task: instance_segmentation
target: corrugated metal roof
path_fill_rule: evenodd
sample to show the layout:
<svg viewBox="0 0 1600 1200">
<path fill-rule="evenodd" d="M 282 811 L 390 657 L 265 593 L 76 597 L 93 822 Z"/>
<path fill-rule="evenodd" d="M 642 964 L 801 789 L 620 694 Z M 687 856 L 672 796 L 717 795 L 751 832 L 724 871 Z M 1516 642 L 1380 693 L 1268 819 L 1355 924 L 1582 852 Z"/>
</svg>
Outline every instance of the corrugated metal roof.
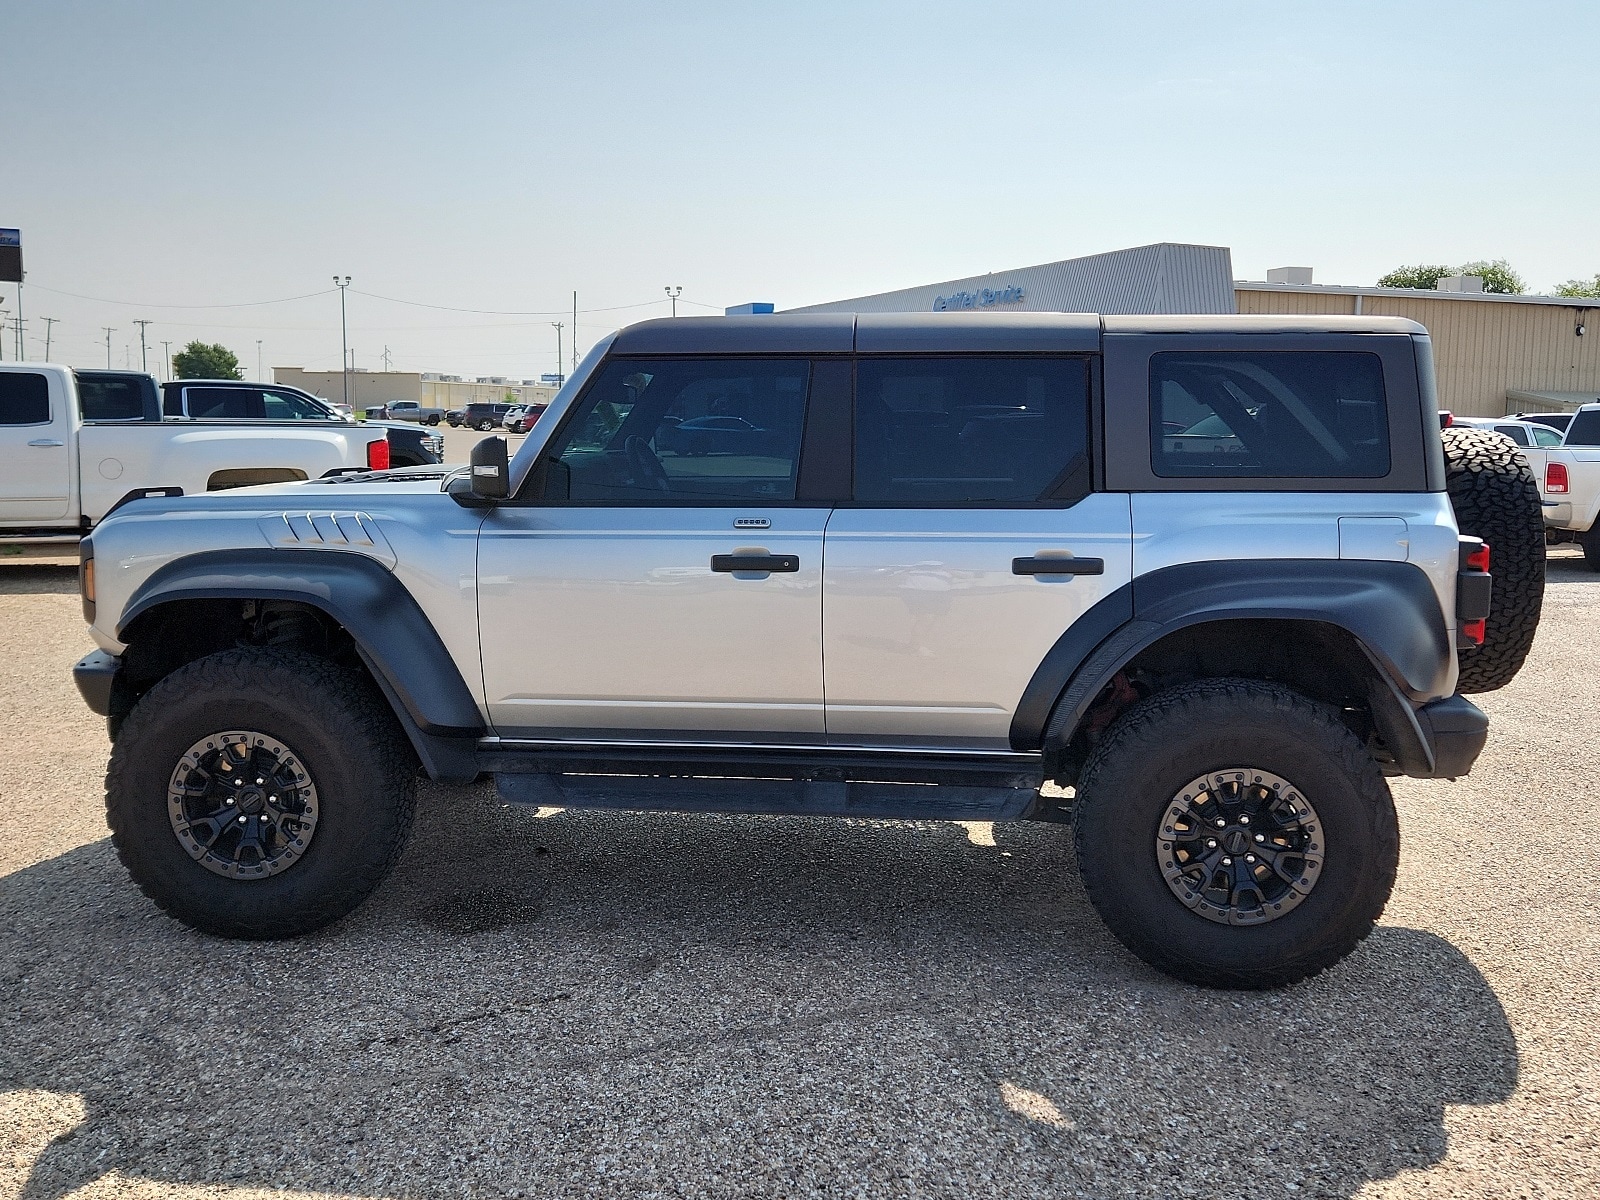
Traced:
<svg viewBox="0 0 1600 1200">
<path fill-rule="evenodd" d="M 1161 243 L 788 310 L 794 313 L 853 312 L 914 312 L 960 310 L 1008 312 L 1083 312 L 1109 314 L 1202 313 L 1231 313 L 1236 312 L 1230 250 L 1226 247 Z"/>
</svg>

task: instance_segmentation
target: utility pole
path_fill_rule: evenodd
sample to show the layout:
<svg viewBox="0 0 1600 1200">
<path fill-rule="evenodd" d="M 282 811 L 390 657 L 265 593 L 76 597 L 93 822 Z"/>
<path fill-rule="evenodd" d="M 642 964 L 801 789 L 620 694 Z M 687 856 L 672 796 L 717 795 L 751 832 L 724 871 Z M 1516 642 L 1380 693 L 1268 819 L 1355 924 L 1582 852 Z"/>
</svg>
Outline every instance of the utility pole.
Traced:
<svg viewBox="0 0 1600 1200">
<path fill-rule="evenodd" d="M 340 292 L 341 314 L 341 331 L 343 386 L 342 402 L 348 407 L 350 403 L 350 374 L 346 311 L 346 291 L 352 279 L 348 274 L 342 279 L 336 274 L 333 279 Z"/>
<path fill-rule="evenodd" d="M 676 306 L 678 298 L 683 290 L 681 286 L 668 286 L 664 288 L 672 303 L 672 317 L 676 318 Z"/>
<path fill-rule="evenodd" d="M 0 361 L 4 361 L 4 339 L 3 335 L 7 322 L 3 315 L 5 310 L 3 304 L 0 304 Z"/>
<path fill-rule="evenodd" d="M 257 382 L 264 382 L 263 374 L 262 355 L 262 339 L 257 338 L 256 341 L 258 352 L 258 361 Z"/>
<path fill-rule="evenodd" d="M 116 331 L 114 327 L 102 327 L 105 333 L 107 364 L 107 370 L 112 368 L 111 334 Z"/>
<path fill-rule="evenodd" d="M 551 324 L 557 333 L 558 363 L 558 368 L 557 372 L 558 380 L 564 379 L 563 361 L 562 354 L 562 331 L 564 324 L 560 322 L 552 322 Z"/>
<path fill-rule="evenodd" d="M 578 339 L 577 335 L 578 327 L 578 295 L 575 289 L 573 295 L 572 330 L 571 340 L 573 365 L 575 371 L 578 364 Z"/>
<path fill-rule="evenodd" d="M 170 382 L 172 378 L 171 355 L 170 350 L 171 340 L 165 340 L 161 343 L 164 349 L 164 353 L 166 373 L 166 381 Z"/>
<path fill-rule="evenodd" d="M 50 353 L 51 339 L 53 328 L 53 324 L 59 320 L 55 318 L 44 318 L 40 318 L 46 325 L 45 346 L 45 360 L 47 363 L 50 359 Z"/>
<path fill-rule="evenodd" d="M 17 302 L 18 306 L 16 322 L 17 328 L 17 361 L 25 361 L 25 350 L 23 340 L 23 281 L 19 279 L 17 285 Z M 19 272 L 25 279 L 25 271 Z"/>
<path fill-rule="evenodd" d="M 391 370 L 390 363 L 391 353 L 389 348 L 385 343 L 382 354 L 383 370 L 386 374 Z"/>
<path fill-rule="evenodd" d="M 139 326 L 139 332 L 141 348 L 141 370 L 148 372 L 146 338 L 146 327 L 154 321 L 146 319 L 135 319 L 133 323 Z"/>
</svg>

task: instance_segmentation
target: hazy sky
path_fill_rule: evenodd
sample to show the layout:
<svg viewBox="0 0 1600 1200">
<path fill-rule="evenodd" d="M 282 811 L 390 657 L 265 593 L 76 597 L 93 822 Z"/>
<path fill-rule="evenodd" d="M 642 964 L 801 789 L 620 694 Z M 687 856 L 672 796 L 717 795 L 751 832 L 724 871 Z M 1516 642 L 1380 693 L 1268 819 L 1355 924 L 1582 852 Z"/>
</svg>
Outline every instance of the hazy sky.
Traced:
<svg viewBox="0 0 1600 1200">
<path fill-rule="evenodd" d="M 578 289 L 583 348 L 619 323 L 668 312 L 663 286 L 682 285 L 681 313 L 764 299 L 785 307 L 1164 240 L 1230 245 L 1237 276 L 1260 279 L 1272 265 L 1313 265 L 1319 282 L 1367 284 L 1398 263 L 1507 257 L 1535 289 L 1600 270 L 1600 129 L 1595 71 L 1600 6 L 1592 3 L 957 3 L 571 3 L 556 4 L 0 2 L 0 224 L 24 231 L 28 357 L 42 358 L 45 317 L 55 317 L 53 359 L 104 366 L 106 325 L 116 365 L 139 353 L 134 318 L 150 318 L 149 341 L 222 340 L 253 375 L 259 337 L 266 364 L 338 367 L 340 314 L 331 275 L 351 274 L 350 337 L 358 366 L 375 367 L 386 344 L 398 369 L 527 376 L 555 368 L 556 321 Z M 0 284 L 5 319 L 16 315 L 15 288 Z"/>
</svg>

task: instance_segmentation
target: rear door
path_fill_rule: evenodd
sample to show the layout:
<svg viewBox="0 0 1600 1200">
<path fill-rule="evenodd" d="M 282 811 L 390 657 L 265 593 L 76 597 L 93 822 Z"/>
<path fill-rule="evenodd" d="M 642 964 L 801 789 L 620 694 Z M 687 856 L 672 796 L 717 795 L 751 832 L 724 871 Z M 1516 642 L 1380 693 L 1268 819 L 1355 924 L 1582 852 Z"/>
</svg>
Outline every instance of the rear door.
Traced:
<svg viewBox="0 0 1600 1200">
<path fill-rule="evenodd" d="M 0 459 L 5 465 L 0 470 L 0 520 L 12 525 L 49 524 L 69 517 L 73 482 L 71 446 L 72 422 L 69 399 L 60 373 L 5 369 L 0 369 Z"/>
<path fill-rule="evenodd" d="M 826 529 L 823 614 L 827 733 L 830 744 L 845 746 L 928 746 L 1005 749 L 1016 704 L 1049 649 L 1089 607 L 1131 579 L 1131 521 L 1128 496 L 1092 492 L 1090 359 L 1075 355 L 864 356 L 858 362 L 854 418 L 853 500 L 837 508 Z"/>
</svg>

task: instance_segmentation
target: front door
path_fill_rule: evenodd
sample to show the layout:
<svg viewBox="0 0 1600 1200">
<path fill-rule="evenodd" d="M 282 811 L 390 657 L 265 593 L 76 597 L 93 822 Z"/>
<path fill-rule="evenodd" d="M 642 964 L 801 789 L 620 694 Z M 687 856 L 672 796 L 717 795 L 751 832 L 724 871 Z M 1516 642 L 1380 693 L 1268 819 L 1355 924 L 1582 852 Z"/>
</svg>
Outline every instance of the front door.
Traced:
<svg viewBox="0 0 1600 1200">
<path fill-rule="evenodd" d="M 858 366 L 855 412 L 854 501 L 836 511 L 827 528 L 824 615 L 827 736 L 831 745 L 1006 749 L 1014 710 L 1036 669 L 1060 636 L 1094 603 L 1131 580 L 1132 551 L 1129 497 L 1090 491 L 1089 363 L 1073 356 L 863 357 Z"/>
<path fill-rule="evenodd" d="M 479 607 L 486 697 L 495 731 L 505 737 L 591 737 L 606 740 L 820 743 L 823 739 L 821 623 L 822 542 L 829 509 L 795 502 L 810 364 L 791 359 L 612 359 L 596 377 L 543 457 L 544 495 L 495 508 L 482 527 L 479 545 Z"/>
<path fill-rule="evenodd" d="M 63 394 L 59 377 L 48 373 L 0 368 L 0 459 L 5 465 L 0 470 L 0 520 L 12 525 L 47 524 L 63 520 L 70 514 L 73 479 L 71 450 L 72 424 L 67 395 Z"/>
</svg>

